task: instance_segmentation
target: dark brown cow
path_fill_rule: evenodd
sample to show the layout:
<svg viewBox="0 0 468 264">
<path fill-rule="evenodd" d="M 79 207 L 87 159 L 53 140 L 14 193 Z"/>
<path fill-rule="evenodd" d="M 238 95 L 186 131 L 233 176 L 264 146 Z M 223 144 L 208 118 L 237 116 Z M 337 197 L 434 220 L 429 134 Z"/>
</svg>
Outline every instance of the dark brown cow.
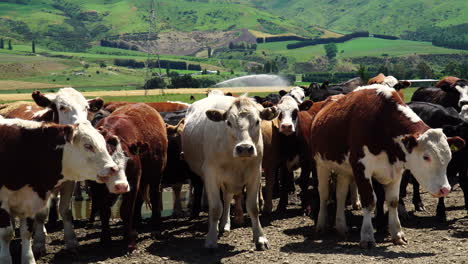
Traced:
<svg viewBox="0 0 468 264">
<path fill-rule="evenodd" d="M 447 138 L 440 129 L 431 129 L 404 103 L 395 90 L 385 85 L 375 84 L 358 89 L 335 102 L 326 105 L 316 116 L 312 124 L 310 139 L 311 143 L 311 153 L 316 163 L 319 183 L 320 209 L 316 228 L 318 232 L 326 230 L 327 204 L 329 196 L 329 184 L 331 171 L 337 173 L 336 191 L 337 206 L 335 227 L 339 233 L 345 234 L 347 229 L 344 211 L 346 197 L 350 181 L 354 178 L 357 184 L 363 208 L 363 223 L 361 229 L 361 247 L 369 247 L 375 244 L 371 219 L 376 202 L 371 180 L 374 179 L 384 185 L 389 215 L 389 230 L 394 244 L 407 244 L 398 217 L 397 209 L 400 183 L 403 171 L 407 169 L 411 170 L 417 180 L 434 196 L 439 197 L 446 196 L 451 189 L 445 174 L 451 154 L 448 142 L 464 146 L 464 141 L 459 138 Z M 365 105 L 361 102 L 373 102 Z"/>
<path fill-rule="evenodd" d="M 435 87 L 442 88 L 448 86 L 453 86 L 456 82 L 460 80 L 460 78 L 452 76 L 447 76 L 439 81 L 433 86 Z"/>
<path fill-rule="evenodd" d="M 146 187 L 150 187 L 150 198 L 152 206 L 152 223 L 157 225 L 160 221 L 160 185 L 162 173 L 166 165 L 167 157 L 167 149 L 168 143 L 165 124 L 162 118 L 157 111 L 145 104 L 144 103 L 126 105 L 119 108 L 98 123 L 97 127 L 106 139 L 119 138 L 124 152 L 128 158 L 126 170 L 127 179 L 131 187 L 130 192 L 123 195 L 123 200 L 120 210 L 120 214 L 124 222 L 124 236 L 128 243 L 128 249 L 131 251 L 136 248 L 136 242 L 137 234 L 135 229 L 135 225 L 141 218 L 141 208 Z M 102 200 L 100 211 L 103 212 L 101 216 L 103 224 L 102 228 L 101 241 L 105 242 L 110 240 L 109 228 L 108 223 L 110 215 L 110 199 L 101 199 L 110 196 L 101 194 L 97 196 L 99 200 Z"/>
<path fill-rule="evenodd" d="M 404 100 L 405 100 L 404 95 L 402 89 L 407 88 L 411 86 L 411 83 L 408 81 L 399 81 L 395 78 L 392 76 L 386 76 L 382 73 L 381 73 L 376 76 L 368 80 L 368 85 L 377 84 L 384 84 L 390 87 L 395 89 L 400 97 Z"/>
<path fill-rule="evenodd" d="M 436 87 L 423 87 L 416 90 L 411 99 L 411 101 L 419 101 L 432 103 L 441 105 L 445 107 L 454 107 L 459 113 L 463 106 L 468 104 L 468 80 L 459 79 L 455 77 L 447 77 L 438 82 Z"/>
</svg>

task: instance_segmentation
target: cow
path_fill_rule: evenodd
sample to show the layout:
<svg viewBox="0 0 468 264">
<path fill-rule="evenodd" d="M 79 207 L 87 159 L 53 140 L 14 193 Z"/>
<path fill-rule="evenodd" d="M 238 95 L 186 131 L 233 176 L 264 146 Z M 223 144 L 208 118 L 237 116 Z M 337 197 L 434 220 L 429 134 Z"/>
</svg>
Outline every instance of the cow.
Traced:
<svg viewBox="0 0 468 264">
<path fill-rule="evenodd" d="M 411 101 L 419 101 L 428 102 L 441 105 L 445 107 L 454 107 L 459 113 L 464 105 L 468 104 L 468 80 L 461 79 L 455 81 L 451 78 L 450 81 L 444 79 L 437 83 L 438 87 L 423 87 L 416 90 L 411 99 Z"/>
<path fill-rule="evenodd" d="M 30 241 L 33 228 L 33 218 L 46 206 L 51 195 L 63 182 L 89 179 L 94 181 L 107 182 L 119 172 L 119 168 L 107 151 L 104 139 L 87 121 L 71 126 L 17 119 L 0 119 L 0 163 L 4 176 L 0 180 L 0 263 L 13 263 L 9 251 L 9 245 L 14 233 L 10 221 L 10 217 L 19 217 L 22 243 L 22 263 L 35 263 Z"/>
<path fill-rule="evenodd" d="M 261 173 L 261 165 L 263 154 L 263 143 L 260 128 L 261 120 L 273 120 L 278 114 L 276 107 L 264 108 L 256 104 L 250 99 L 244 96 L 235 97 L 213 95 L 191 104 L 187 112 L 184 129 L 182 133 L 182 148 L 185 159 L 192 171 L 202 177 L 209 204 L 209 229 L 205 243 L 205 248 L 216 248 L 217 246 L 219 220 L 222 214 L 220 228 L 225 231 L 230 231 L 230 202 L 235 194 L 241 193 L 245 187 L 247 195 L 246 205 L 248 213 L 251 218 L 254 240 L 257 250 L 264 250 L 268 248 L 268 241 L 264 234 L 259 220 L 258 197 Z M 220 197 L 220 189 L 223 193 L 223 204 Z"/>
<path fill-rule="evenodd" d="M 128 182 L 132 187 L 130 192 L 124 194 L 122 204 L 120 208 L 120 215 L 124 223 L 124 235 L 130 252 L 136 249 L 137 235 L 134 224 L 141 220 L 141 209 L 145 195 L 145 188 L 150 188 L 150 199 L 152 207 L 151 223 L 156 227 L 160 221 L 160 190 L 161 176 L 167 161 L 167 151 L 168 141 L 164 121 L 157 111 L 142 102 L 138 104 L 129 104 L 121 107 L 97 123 L 96 127 L 107 141 L 114 140 L 117 147 L 118 140 L 126 158 L 126 173 Z M 101 242 L 105 243 L 111 240 L 109 227 L 110 207 L 113 199 L 111 195 L 101 188 L 101 192 L 92 199 L 98 203 L 98 209 L 101 213 L 102 229 Z M 94 190 L 100 186 L 93 186 Z"/>
<path fill-rule="evenodd" d="M 430 129 L 402 100 L 396 90 L 385 85 L 375 84 L 359 88 L 342 98 L 324 107 L 316 116 L 312 123 L 311 134 L 311 152 L 317 167 L 320 201 L 320 207 L 316 231 L 321 232 L 326 229 L 328 190 L 331 172 L 336 172 L 336 193 L 337 204 L 335 228 L 343 236 L 347 231 L 344 209 L 349 182 L 354 178 L 357 184 L 363 210 L 360 246 L 364 248 L 375 246 L 375 242 L 371 217 L 375 208 L 376 200 L 372 184 L 372 178 L 385 186 L 385 197 L 389 213 L 389 230 L 394 244 L 402 245 L 407 243 L 399 222 L 397 209 L 400 183 L 403 171 L 408 168 L 425 189 L 435 197 L 447 196 L 451 190 L 445 172 L 451 157 L 449 142 L 460 147 L 465 144 L 461 138 L 447 138 L 440 129 Z M 362 102 L 372 102 L 372 104 L 362 104 Z"/>
<path fill-rule="evenodd" d="M 425 102 L 411 102 L 408 105 L 422 120 L 432 128 L 442 128 L 445 135 L 449 137 L 458 136 L 468 142 L 468 122 L 464 121 L 458 114 L 454 108 L 446 108 L 442 106 Z M 468 199 L 468 165 L 466 161 L 468 157 L 468 149 L 465 147 L 454 152 L 452 159 L 448 165 L 447 172 L 447 177 L 454 179 L 458 174 L 459 183 L 464 193 L 465 201 L 465 206 L 467 209 Z M 417 181 L 413 181 L 414 186 L 413 201 L 416 209 L 423 210 L 424 209 L 419 192 L 419 185 Z M 446 214 L 444 198 L 439 198 L 437 209 L 437 218 L 445 222 L 446 218 Z M 402 182 L 400 191 L 406 191 L 407 180 L 404 185 Z M 400 199 L 400 204 L 404 206 L 403 201 Z"/>
<path fill-rule="evenodd" d="M 73 124 L 87 120 L 100 110 L 103 105 L 103 100 L 99 98 L 92 99 L 87 101 L 82 94 L 74 89 L 69 87 L 60 89 L 56 94 L 44 94 L 39 91 L 32 92 L 32 97 L 35 103 L 19 102 L 3 105 L 0 111 L 5 118 L 19 118 L 27 120 L 45 121 L 63 124 Z M 68 181 L 63 183 L 60 189 L 60 198 L 59 211 L 63 220 L 65 244 L 67 249 L 74 251 L 78 244 L 73 228 L 72 220 L 73 220 L 71 209 L 71 201 L 75 184 L 75 181 Z M 34 241 L 33 250 L 38 257 L 46 252 L 45 243 L 44 223 L 48 213 L 47 208 L 45 211 L 36 215 L 36 230 L 34 233 Z"/>
<path fill-rule="evenodd" d="M 382 73 L 381 73 L 376 76 L 368 80 L 368 85 L 377 84 L 381 84 L 386 85 L 391 88 L 394 88 L 402 99 L 403 101 L 405 100 L 403 91 L 401 90 L 411 86 L 411 82 L 404 80 L 405 81 L 400 81 L 395 78 L 396 77 L 390 76 L 386 76 Z"/>
<path fill-rule="evenodd" d="M 188 108 L 191 105 L 181 102 L 174 102 L 169 101 L 165 102 L 151 102 L 145 103 L 155 109 L 156 111 L 161 112 L 171 112 L 183 110 Z M 135 104 L 134 102 L 116 101 L 112 102 L 104 103 L 103 110 L 108 112 L 111 113 L 115 111 L 118 108 L 125 105 L 130 104 Z"/>
</svg>

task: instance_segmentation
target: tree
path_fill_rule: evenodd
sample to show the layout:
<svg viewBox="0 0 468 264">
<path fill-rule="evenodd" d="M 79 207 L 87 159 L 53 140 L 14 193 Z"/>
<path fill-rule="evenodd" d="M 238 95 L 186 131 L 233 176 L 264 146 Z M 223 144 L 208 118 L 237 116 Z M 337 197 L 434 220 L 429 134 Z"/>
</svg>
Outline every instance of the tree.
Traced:
<svg viewBox="0 0 468 264">
<path fill-rule="evenodd" d="M 33 39 L 32 44 L 32 53 L 36 53 L 35 46 L 35 42 Z"/>
<path fill-rule="evenodd" d="M 268 60 L 264 65 L 264 72 L 266 73 L 270 73 L 271 71 L 271 64 Z"/>
<path fill-rule="evenodd" d="M 234 70 L 232 68 L 230 73 L 232 74 L 230 75 L 234 75 Z"/>
<path fill-rule="evenodd" d="M 278 73 L 279 69 L 278 68 L 277 62 L 276 61 L 272 61 L 271 64 L 271 72 L 276 73 Z"/>
<path fill-rule="evenodd" d="M 12 48 L 11 39 L 9 39 L 8 44 L 8 49 L 10 50 L 14 49 Z"/>
<path fill-rule="evenodd" d="M 164 79 L 163 79 L 159 77 L 155 77 L 151 79 L 150 79 L 145 83 L 144 88 L 145 89 L 149 89 L 164 88 L 166 87 L 166 83 L 165 83 Z"/>
<path fill-rule="evenodd" d="M 4 49 L 4 40 L 2 37 L 0 40 L 0 49 Z"/>
<path fill-rule="evenodd" d="M 330 59 L 332 59 L 336 57 L 337 51 L 337 47 L 335 43 L 329 43 L 324 46 L 326 52 L 326 56 Z"/>
<path fill-rule="evenodd" d="M 428 64 L 424 63 L 426 62 L 422 62 L 418 64 L 416 68 L 417 68 L 417 71 L 420 78 L 433 78 L 435 77 L 433 71 Z"/>
<path fill-rule="evenodd" d="M 207 50 L 208 54 L 208 58 L 211 58 L 212 54 L 212 48 L 210 47 L 209 46 Z"/>
<path fill-rule="evenodd" d="M 443 71 L 444 74 L 447 75 L 458 76 L 460 75 L 459 68 L 460 70 L 460 65 L 455 62 L 451 61 L 453 62 L 449 62 L 445 67 Z"/>
<path fill-rule="evenodd" d="M 218 69 L 216 74 L 219 75 L 220 75 L 220 71 Z"/>
<path fill-rule="evenodd" d="M 367 83 L 369 78 L 368 68 L 362 64 L 360 64 L 358 68 L 358 70 L 357 72 L 359 76 L 363 81 L 365 83 Z"/>
</svg>

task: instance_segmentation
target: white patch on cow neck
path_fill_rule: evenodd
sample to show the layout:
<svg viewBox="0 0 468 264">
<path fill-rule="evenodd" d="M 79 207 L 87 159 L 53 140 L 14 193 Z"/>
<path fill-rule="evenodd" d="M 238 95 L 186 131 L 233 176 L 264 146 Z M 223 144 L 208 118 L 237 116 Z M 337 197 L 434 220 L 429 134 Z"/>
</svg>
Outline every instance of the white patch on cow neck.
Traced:
<svg viewBox="0 0 468 264">
<path fill-rule="evenodd" d="M 33 217 L 42 209 L 46 206 L 48 198 L 51 193 L 50 191 L 46 193 L 46 198 L 44 199 L 40 198 L 38 194 L 33 190 L 31 186 L 27 185 L 17 190 L 11 190 L 3 186 L 0 190 L 0 199 L 2 208 L 8 211 L 12 216 L 25 217 Z"/>
<path fill-rule="evenodd" d="M 382 95 L 386 98 L 388 99 L 392 98 L 393 94 L 393 92 L 396 92 L 396 90 L 387 86 L 388 85 L 378 84 L 374 84 L 370 85 L 357 87 L 353 92 L 355 92 L 363 90 L 375 90 L 377 94 Z"/>
<path fill-rule="evenodd" d="M 15 125 L 24 128 L 29 129 L 33 129 L 41 127 L 44 123 L 35 121 L 26 120 L 15 118 L 13 119 L 1 119 L 0 121 L 0 125 L 12 126 Z"/>
<path fill-rule="evenodd" d="M 190 104 L 184 102 L 178 101 L 167 101 L 167 103 L 174 103 L 183 105 L 188 106 L 190 106 Z"/>
<path fill-rule="evenodd" d="M 52 110 L 48 108 L 45 108 L 45 109 L 38 111 L 37 112 L 33 114 L 33 118 L 39 118 L 41 117 L 50 111 Z"/>
<path fill-rule="evenodd" d="M 397 109 L 405 115 L 410 121 L 414 123 L 418 123 L 418 122 L 422 121 L 420 117 L 409 107 L 407 105 L 403 105 L 397 104 Z"/>
<path fill-rule="evenodd" d="M 292 88 L 290 92 L 289 93 L 297 102 L 299 104 L 303 102 L 305 98 L 305 94 L 303 89 L 301 87 L 295 86 L 297 87 Z"/>
<path fill-rule="evenodd" d="M 130 187 L 125 173 L 126 167 L 127 162 L 129 158 L 126 156 L 122 148 L 121 144 L 120 139 L 118 139 L 118 143 L 114 152 L 111 156 L 113 161 L 116 163 L 120 170 L 119 171 L 117 175 L 110 178 L 110 179 L 106 184 L 107 187 L 110 192 L 114 192 L 115 186 L 116 184 L 120 184 L 125 183 Z"/>
<path fill-rule="evenodd" d="M 461 109 L 460 116 L 464 121 L 468 122 L 468 105 L 464 105 Z"/>
<path fill-rule="evenodd" d="M 32 106 L 27 106 L 25 112 L 31 112 L 32 108 Z"/>
<path fill-rule="evenodd" d="M 455 88 L 459 93 L 460 94 L 459 99 L 458 105 L 461 106 L 461 102 L 468 102 L 468 87 L 466 86 L 460 87 L 462 86 L 456 85 Z"/>
<path fill-rule="evenodd" d="M 403 163 L 397 160 L 395 164 L 391 164 L 389 161 L 388 154 L 384 151 L 383 151 L 376 155 L 372 154 L 367 146 L 363 146 L 364 157 L 358 161 L 363 164 L 366 178 L 369 179 L 372 177 L 376 179 L 380 183 L 385 185 L 390 183 L 402 176 L 403 170 Z"/>
</svg>

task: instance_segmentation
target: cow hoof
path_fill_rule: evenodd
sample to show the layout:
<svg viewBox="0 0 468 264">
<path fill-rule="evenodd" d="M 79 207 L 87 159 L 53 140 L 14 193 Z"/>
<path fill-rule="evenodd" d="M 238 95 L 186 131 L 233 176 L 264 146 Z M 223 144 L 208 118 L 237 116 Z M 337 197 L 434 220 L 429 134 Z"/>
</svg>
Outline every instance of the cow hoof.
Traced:
<svg viewBox="0 0 468 264">
<path fill-rule="evenodd" d="M 264 237 L 260 237 L 258 242 L 255 243 L 256 249 L 258 251 L 264 251 L 269 249 L 269 247 L 268 240 Z"/>
<path fill-rule="evenodd" d="M 392 240 L 393 244 L 396 245 L 407 245 L 408 243 L 408 241 L 403 237 L 398 237 L 400 238 L 396 238 Z"/>
<path fill-rule="evenodd" d="M 171 216 L 173 218 L 177 218 L 175 219 L 182 218 L 185 216 L 183 211 L 181 210 L 174 210 Z"/>
<path fill-rule="evenodd" d="M 426 209 L 422 203 L 419 203 L 415 205 L 415 211 L 426 212 Z"/>
<path fill-rule="evenodd" d="M 361 247 L 359 248 L 366 249 L 370 249 L 375 247 L 376 245 L 375 241 L 360 241 L 359 246 Z"/>
<path fill-rule="evenodd" d="M 436 214 L 437 221 L 441 223 L 445 223 L 447 222 L 447 218 L 445 213 L 443 214 L 438 214 L 440 213 Z"/>
<path fill-rule="evenodd" d="M 352 204 L 353 211 L 354 210 L 361 210 L 362 208 L 361 204 L 359 201 Z"/>
</svg>

